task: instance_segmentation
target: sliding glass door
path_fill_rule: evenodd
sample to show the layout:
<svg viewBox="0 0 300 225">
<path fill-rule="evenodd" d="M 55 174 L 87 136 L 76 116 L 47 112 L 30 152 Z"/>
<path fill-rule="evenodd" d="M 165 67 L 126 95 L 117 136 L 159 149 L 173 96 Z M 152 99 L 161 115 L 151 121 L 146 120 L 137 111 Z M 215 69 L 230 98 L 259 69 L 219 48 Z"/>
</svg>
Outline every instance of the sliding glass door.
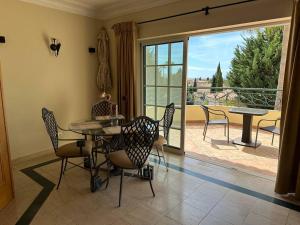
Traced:
<svg viewBox="0 0 300 225">
<path fill-rule="evenodd" d="M 186 49 L 184 41 L 180 41 L 176 42 L 172 42 L 156 44 L 152 44 L 143 46 L 143 93 L 144 98 L 143 100 L 144 114 L 154 119 L 159 120 L 164 116 L 165 106 L 173 102 L 176 108 L 173 123 L 169 134 L 168 145 L 179 149 L 183 149 L 184 133 L 184 111 L 185 94 L 186 76 Z"/>
</svg>

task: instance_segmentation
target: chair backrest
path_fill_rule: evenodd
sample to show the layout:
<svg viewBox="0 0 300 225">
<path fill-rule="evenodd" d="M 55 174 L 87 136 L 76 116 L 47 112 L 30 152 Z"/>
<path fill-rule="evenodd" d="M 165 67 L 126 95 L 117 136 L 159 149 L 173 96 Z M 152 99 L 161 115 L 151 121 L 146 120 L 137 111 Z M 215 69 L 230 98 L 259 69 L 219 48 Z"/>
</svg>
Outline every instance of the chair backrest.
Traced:
<svg viewBox="0 0 300 225">
<path fill-rule="evenodd" d="M 53 112 L 45 108 L 42 108 L 42 117 L 46 127 L 47 132 L 50 137 L 54 150 L 57 151 L 58 147 L 58 129 L 57 125 Z"/>
<path fill-rule="evenodd" d="M 151 151 L 154 141 L 157 136 L 158 132 L 159 121 L 155 121 L 148 117 L 144 116 L 140 116 L 135 119 L 127 124 L 121 126 L 121 135 L 124 143 L 126 154 L 127 152 L 128 157 L 132 162 L 136 168 L 141 168 L 145 163 Z"/>
<path fill-rule="evenodd" d="M 165 139 L 167 140 L 169 133 L 170 128 L 173 122 L 174 112 L 175 114 L 175 108 L 174 103 L 170 103 L 170 104 L 166 106 L 165 112 L 163 117 L 162 119 L 163 123 L 163 127 L 164 135 Z"/>
<path fill-rule="evenodd" d="M 92 110 L 91 112 L 92 118 L 95 118 L 97 116 L 107 116 L 112 114 L 112 107 L 113 103 L 110 101 L 105 99 L 103 100 L 102 100 L 92 106 Z"/>
<path fill-rule="evenodd" d="M 209 120 L 209 111 L 207 106 L 200 104 L 200 106 L 203 110 L 205 115 L 205 119 L 207 123 Z"/>
</svg>

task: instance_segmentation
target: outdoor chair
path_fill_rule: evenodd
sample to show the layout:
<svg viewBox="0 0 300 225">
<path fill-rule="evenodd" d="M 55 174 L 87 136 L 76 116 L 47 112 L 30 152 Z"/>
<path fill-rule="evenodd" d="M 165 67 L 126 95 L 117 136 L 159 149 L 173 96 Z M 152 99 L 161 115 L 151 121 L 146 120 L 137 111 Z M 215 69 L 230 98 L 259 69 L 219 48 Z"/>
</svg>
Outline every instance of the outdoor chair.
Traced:
<svg viewBox="0 0 300 225">
<path fill-rule="evenodd" d="M 57 125 L 53 112 L 45 108 L 42 108 L 42 117 L 46 127 L 47 132 L 50 137 L 55 153 L 57 157 L 61 158 L 61 166 L 59 180 L 57 185 L 57 189 L 59 188 L 62 177 L 66 169 L 69 158 L 85 158 L 89 160 L 90 164 L 92 160 L 92 154 L 91 154 L 93 143 L 84 139 L 63 139 L 59 138 L 58 130 L 65 131 L 71 131 L 62 128 Z M 59 141 L 69 141 L 67 142 L 73 141 L 73 142 L 60 146 L 59 145 Z M 82 166 L 68 162 L 76 166 Z M 92 169 L 90 168 L 91 177 L 92 175 Z"/>
<path fill-rule="evenodd" d="M 124 170 L 136 170 L 140 172 L 143 168 L 147 169 L 149 175 L 151 174 L 149 164 L 147 160 L 152 148 L 155 139 L 158 135 L 158 129 L 159 121 L 155 121 L 145 116 L 141 116 L 126 124 L 121 126 L 121 133 L 119 136 L 119 145 L 113 145 L 106 147 L 107 151 L 107 157 L 111 164 L 116 167 L 120 169 L 120 173 L 121 175 L 120 179 L 119 200 L 119 207 L 121 206 L 122 190 L 123 178 L 124 174 Z M 153 196 L 154 198 L 155 196 L 151 181 L 152 177 L 151 176 L 148 178 Z M 107 182 L 107 186 L 109 182 L 110 174 L 110 169 L 108 169 Z M 120 145 L 122 149 L 120 151 Z"/>
<path fill-rule="evenodd" d="M 161 161 L 161 158 L 163 158 L 164 164 L 168 172 L 168 164 L 166 163 L 164 151 L 164 145 L 167 144 L 168 137 L 171 125 L 172 125 L 174 115 L 175 111 L 174 103 L 170 103 L 172 104 L 167 105 L 165 110 L 164 115 L 160 121 L 159 122 L 161 125 L 163 133 L 163 136 L 161 135 L 160 134 L 157 140 L 155 140 L 153 147 L 156 149 L 157 153 L 158 154 L 151 154 L 157 156 L 158 156 L 159 161 L 159 165 Z M 160 155 L 159 151 L 161 151 L 162 155 Z"/>
<path fill-rule="evenodd" d="M 212 109 L 206 106 L 202 105 L 199 106 L 203 109 L 205 116 L 205 121 L 203 135 L 203 140 L 205 140 L 206 135 L 208 126 L 211 125 L 223 125 L 224 127 L 224 134 L 226 137 L 226 129 L 227 131 L 227 141 L 229 144 L 229 119 L 225 113 L 224 111 L 220 110 Z M 211 115 L 219 116 L 223 118 L 220 119 L 211 119 Z"/>
<path fill-rule="evenodd" d="M 280 120 L 280 118 L 275 119 L 277 120 L 263 119 L 262 119 L 258 122 L 257 127 L 255 142 L 255 147 L 257 147 L 257 142 L 259 129 L 260 129 L 267 132 L 272 133 L 272 138 L 271 145 L 273 145 L 275 133 L 276 135 L 280 135 L 280 129 L 281 128 L 277 127 L 277 124 Z M 260 124 L 263 122 L 267 122 L 265 121 L 270 122 L 274 122 L 274 125 L 268 126 L 260 127 Z"/>
</svg>

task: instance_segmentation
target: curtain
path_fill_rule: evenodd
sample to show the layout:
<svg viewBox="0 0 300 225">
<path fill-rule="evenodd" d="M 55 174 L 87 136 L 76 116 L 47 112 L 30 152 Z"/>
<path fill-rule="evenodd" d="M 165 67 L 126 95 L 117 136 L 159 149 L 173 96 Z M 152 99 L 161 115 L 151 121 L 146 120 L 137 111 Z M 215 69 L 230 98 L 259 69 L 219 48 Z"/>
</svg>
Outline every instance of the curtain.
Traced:
<svg viewBox="0 0 300 225">
<path fill-rule="evenodd" d="M 299 29 L 300 21 L 300 9 L 299 0 L 294 0 L 291 28 L 286 67 L 283 92 L 281 129 L 280 150 L 277 179 L 276 181 L 275 192 L 282 194 L 295 193 L 295 198 L 300 199 L 300 87 L 300 51 L 299 47 L 300 39 Z"/>
<path fill-rule="evenodd" d="M 113 25 L 113 29 L 115 34 L 117 54 L 117 64 L 118 96 L 118 100 L 119 110 L 121 114 L 125 116 L 126 120 L 128 121 L 136 116 L 135 91 L 135 81 L 134 67 L 135 55 L 135 24 L 132 22 L 124 22 Z"/>
</svg>

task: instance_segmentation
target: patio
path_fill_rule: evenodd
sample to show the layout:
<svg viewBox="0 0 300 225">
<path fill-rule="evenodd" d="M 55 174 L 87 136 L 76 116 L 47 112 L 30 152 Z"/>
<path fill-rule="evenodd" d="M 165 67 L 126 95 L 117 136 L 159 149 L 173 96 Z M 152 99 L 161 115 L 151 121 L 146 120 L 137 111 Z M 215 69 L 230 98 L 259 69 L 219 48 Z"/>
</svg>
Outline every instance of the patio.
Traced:
<svg viewBox="0 0 300 225">
<path fill-rule="evenodd" d="M 185 145 L 185 151 L 188 156 L 202 160 L 211 162 L 216 164 L 220 164 L 229 167 L 236 168 L 243 171 L 265 176 L 274 180 L 277 172 L 278 154 L 279 136 L 275 136 L 273 147 L 271 143 L 272 134 L 266 132 L 260 131 L 258 138 L 263 144 L 257 148 L 246 147 L 232 144 L 232 141 L 228 144 L 224 135 L 224 128 L 221 126 L 209 126 L 205 142 L 202 135 L 203 131 L 203 122 L 189 122 L 186 124 Z M 242 128 L 240 125 L 230 125 L 230 140 L 241 136 Z M 253 129 L 252 136 L 254 140 L 256 129 Z"/>
</svg>

